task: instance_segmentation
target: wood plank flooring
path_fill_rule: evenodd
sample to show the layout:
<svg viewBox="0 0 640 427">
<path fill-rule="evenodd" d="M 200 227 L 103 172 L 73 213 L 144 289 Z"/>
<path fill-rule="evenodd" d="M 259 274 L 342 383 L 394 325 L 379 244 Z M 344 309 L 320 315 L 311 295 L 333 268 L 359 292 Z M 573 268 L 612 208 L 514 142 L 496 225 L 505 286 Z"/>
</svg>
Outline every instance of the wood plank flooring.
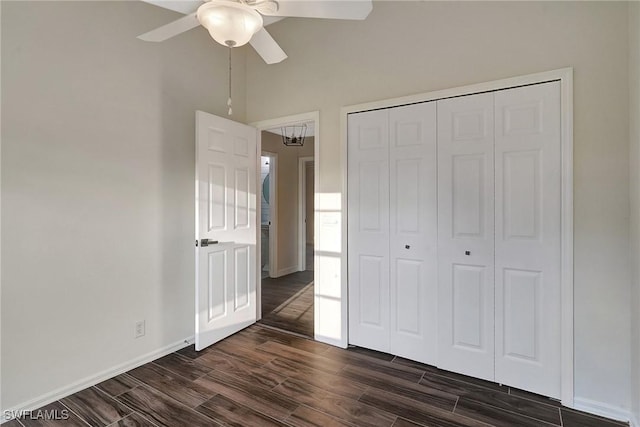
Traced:
<svg viewBox="0 0 640 427">
<path fill-rule="evenodd" d="M 627 425 L 562 407 L 555 401 L 515 389 L 449 372 L 394 356 L 358 348 L 343 350 L 256 324 L 200 352 L 189 347 L 62 399 L 41 409 L 69 415 L 66 420 L 49 420 L 26 417 L 5 424 L 11 427 L 34 426 L 169 426 L 276 426 L 303 427 L 320 426 L 457 427 L 518 426 L 617 427 Z"/>
<path fill-rule="evenodd" d="M 262 278 L 262 318 L 259 323 L 284 330 L 293 332 L 308 337 L 313 337 L 314 329 L 313 271 L 307 270 L 276 278 Z"/>
</svg>

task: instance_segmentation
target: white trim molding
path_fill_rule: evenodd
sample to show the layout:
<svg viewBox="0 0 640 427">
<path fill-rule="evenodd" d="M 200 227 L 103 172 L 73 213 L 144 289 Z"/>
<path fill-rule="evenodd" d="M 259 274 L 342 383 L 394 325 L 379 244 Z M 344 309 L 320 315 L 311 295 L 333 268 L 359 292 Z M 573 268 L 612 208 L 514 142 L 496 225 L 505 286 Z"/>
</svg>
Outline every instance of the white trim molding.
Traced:
<svg viewBox="0 0 640 427">
<path fill-rule="evenodd" d="M 574 267 L 574 229 L 573 220 L 574 216 L 573 203 L 573 68 L 558 70 L 561 86 L 561 139 L 562 143 L 561 162 L 562 171 L 561 182 L 561 277 L 561 401 L 563 405 L 572 407 L 574 403 Z"/>
<path fill-rule="evenodd" d="M 314 163 L 314 157 L 310 156 L 298 157 L 298 271 L 304 271 L 306 268 L 306 216 L 307 216 L 306 209 L 306 186 L 307 182 L 306 175 L 306 169 L 309 163 Z"/>
<path fill-rule="evenodd" d="M 343 107 L 340 113 L 340 136 L 342 160 L 342 205 L 341 280 L 341 309 L 343 322 L 340 326 L 342 334 L 340 345 L 345 348 L 348 343 L 347 301 L 348 289 L 347 253 L 348 246 L 347 237 L 348 192 L 347 173 L 347 134 L 348 115 L 352 113 L 388 108 L 474 94 L 554 81 L 561 82 L 562 185 L 561 253 L 561 392 L 561 401 L 564 406 L 574 407 L 574 349 L 573 246 L 574 239 L 573 232 L 573 67 L 555 70 L 425 93 Z"/>
<path fill-rule="evenodd" d="M 586 412 L 607 418 L 625 422 L 629 421 L 631 426 L 638 426 L 637 422 L 632 419 L 632 415 L 630 411 L 615 406 L 585 398 L 575 397 L 574 400 L 574 409 Z"/>
<path fill-rule="evenodd" d="M 3 409 L 0 419 L 0 424 L 15 418 L 9 414 L 18 414 L 22 411 L 30 411 L 35 410 L 58 400 L 95 385 L 138 367 L 172 353 L 193 344 L 195 336 L 191 336 L 181 340 L 147 353 L 136 358 L 70 384 L 41 395 L 35 398 L 10 408 Z"/>
<path fill-rule="evenodd" d="M 277 190 L 278 160 L 278 153 L 265 151 L 261 151 L 261 156 L 270 157 L 271 161 L 269 169 L 269 195 L 270 215 L 269 238 L 269 277 L 277 277 L 277 262 L 278 256 L 277 247 L 278 237 L 277 233 L 278 229 L 278 209 L 277 198 L 278 194 Z M 262 249 L 261 233 L 259 235 L 258 251 Z M 258 211 L 260 223 L 261 221 L 261 202 Z M 262 182 L 259 182 L 258 188 L 262 193 Z M 259 276 L 256 277 L 261 277 L 262 270 Z M 259 313 L 258 319 L 261 318 Z M 259 264 L 262 264 L 261 259 Z M 261 305 L 257 304 L 259 308 Z"/>
</svg>

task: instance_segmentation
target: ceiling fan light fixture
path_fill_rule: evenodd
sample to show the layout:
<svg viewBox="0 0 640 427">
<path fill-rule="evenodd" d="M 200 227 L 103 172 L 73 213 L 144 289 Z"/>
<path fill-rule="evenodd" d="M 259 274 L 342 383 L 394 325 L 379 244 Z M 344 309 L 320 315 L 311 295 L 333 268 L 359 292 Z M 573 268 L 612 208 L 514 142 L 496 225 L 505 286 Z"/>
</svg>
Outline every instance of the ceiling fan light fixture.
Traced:
<svg viewBox="0 0 640 427">
<path fill-rule="evenodd" d="M 248 4 L 262 14 L 270 15 L 271 14 L 275 14 L 279 9 L 279 4 L 274 0 L 258 0 L 253 3 Z"/>
<path fill-rule="evenodd" d="M 197 13 L 197 17 L 199 21 L 209 32 L 212 38 L 219 43 L 225 46 L 232 47 L 239 47 L 249 42 L 253 35 L 263 27 L 263 20 L 261 15 L 250 7 L 233 1 L 221 0 L 213 0 L 205 3 L 198 8 Z"/>
</svg>

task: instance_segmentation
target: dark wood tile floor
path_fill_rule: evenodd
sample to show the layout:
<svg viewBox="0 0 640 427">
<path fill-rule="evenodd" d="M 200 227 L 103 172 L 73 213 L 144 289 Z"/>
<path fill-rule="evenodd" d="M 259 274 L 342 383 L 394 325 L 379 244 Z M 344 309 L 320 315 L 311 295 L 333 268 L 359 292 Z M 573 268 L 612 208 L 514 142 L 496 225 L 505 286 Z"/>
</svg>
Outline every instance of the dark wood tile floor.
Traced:
<svg viewBox="0 0 640 427">
<path fill-rule="evenodd" d="M 166 426 L 170 427 L 215 426 L 334 426 L 453 427 L 520 426 L 617 427 L 627 425 L 561 407 L 558 402 L 508 387 L 440 370 L 436 368 L 389 355 L 359 348 L 344 350 L 258 325 L 254 325 L 200 352 L 189 347 L 48 405 L 42 409 L 70 415 L 65 421 L 47 421 L 22 418 L 5 424 L 10 427 L 31 426 Z"/>
<path fill-rule="evenodd" d="M 307 270 L 276 278 L 262 278 L 262 318 L 259 322 L 265 325 L 292 332 L 308 337 L 314 337 L 314 316 L 313 285 L 314 274 L 312 270 Z"/>
</svg>

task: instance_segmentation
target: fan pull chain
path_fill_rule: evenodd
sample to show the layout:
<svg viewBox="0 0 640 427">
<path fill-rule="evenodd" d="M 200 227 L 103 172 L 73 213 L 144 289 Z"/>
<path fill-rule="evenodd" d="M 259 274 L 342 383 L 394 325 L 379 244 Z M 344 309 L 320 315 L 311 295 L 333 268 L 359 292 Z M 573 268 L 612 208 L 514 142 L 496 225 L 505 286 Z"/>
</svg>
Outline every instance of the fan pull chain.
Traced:
<svg viewBox="0 0 640 427">
<path fill-rule="evenodd" d="M 227 103 L 228 109 L 228 116 L 232 115 L 232 99 L 231 88 L 232 84 L 231 77 L 232 70 L 231 57 L 231 47 L 229 47 L 229 60 L 228 81 L 228 89 L 229 95 Z"/>
</svg>

